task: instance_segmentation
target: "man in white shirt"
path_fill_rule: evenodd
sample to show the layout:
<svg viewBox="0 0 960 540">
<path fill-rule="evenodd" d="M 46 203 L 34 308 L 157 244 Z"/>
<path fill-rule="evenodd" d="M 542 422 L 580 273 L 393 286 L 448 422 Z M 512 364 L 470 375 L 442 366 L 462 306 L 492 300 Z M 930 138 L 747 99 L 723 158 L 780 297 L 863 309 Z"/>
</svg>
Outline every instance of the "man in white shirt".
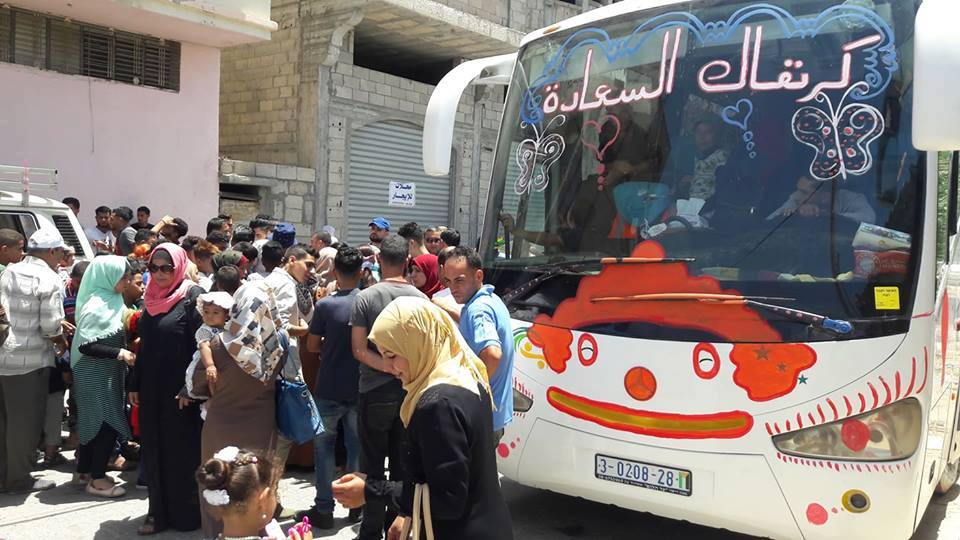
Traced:
<svg viewBox="0 0 960 540">
<path fill-rule="evenodd" d="M 50 369 L 54 365 L 55 349 L 63 350 L 65 343 L 62 333 L 64 317 L 62 283 L 55 269 L 63 258 L 66 246 L 59 232 L 49 229 L 41 229 L 32 234 L 27 243 L 27 256 L 20 262 L 9 265 L 0 277 L 0 303 L 8 315 L 10 323 L 9 335 L 0 350 L 0 443 L 5 450 L 0 456 L 0 491 L 22 491 L 45 490 L 55 486 L 51 481 L 32 478 L 29 473 L 34 463 L 37 444 L 41 433 L 47 399 Z"/>
<path fill-rule="evenodd" d="M 282 265 L 278 266 L 264 279 L 264 283 L 271 289 L 275 297 L 281 328 L 287 331 L 289 338 L 289 347 L 287 361 L 283 370 L 283 376 L 289 380 L 297 379 L 304 380 L 299 357 L 299 338 L 307 335 L 309 331 L 309 323 L 313 309 L 312 304 L 307 313 L 303 313 L 298 304 L 297 286 L 306 282 L 310 275 L 315 269 L 315 258 L 305 248 L 295 245 L 285 251 Z M 279 435 L 276 452 L 276 464 L 280 469 L 281 477 L 293 442 Z M 286 517 L 281 508 L 280 515 Z"/>
<path fill-rule="evenodd" d="M 112 212 L 110 208 L 106 206 L 100 206 L 95 209 L 96 226 L 87 228 L 84 232 L 96 251 L 105 251 L 113 253 L 116 240 L 110 222 Z"/>
<path fill-rule="evenodd" d="M 767 217 L 767 221 L 796 214 L 802 217 L 812 218 L 829 215 L 831 211 L 831 198 L 833 212 L 837 215 L 850 219 L 857 222 L 870 223 L 876 223 L 876 214 L 866 197 L 862 194 L 838 187 L 834 198 L 832 187 L 826 183 L 816 183 L 805 176 L 801 176 L 797 182 L 797 190 L 788 197 L 787 201 Z"/>
<path fill-rule="evenodd" d="M 264 281 L 273 291 L 277 303 L 279 319 L 289 336 L 291 354 L 285 372 L 292 374 L 290 363 L 299 366 L 298 345 L 298 338 L 307 335 L 309 328 L 309 317 L 312 313 L 312 304 L 307 314 L 303 313 L 298 306 L 297 297 L 297 286 L 306 282 L 311 273 L 315 270 L 315 258 L 302 247 L 296 246 L 286 249 L 282 265 L 274 268 Z"/>
<path fill-rule="evenodd" d="M 311 247 L 318 252 L 316 273 L 318 274 L 320 286 L 324 287 L 334 280 L 333 269 L 334 271 L 334 260 L 337 254 L 337 250 L 332 247 L 333 241 L 331 233 L 322 230 L 311 237 Z"/>
</svg>

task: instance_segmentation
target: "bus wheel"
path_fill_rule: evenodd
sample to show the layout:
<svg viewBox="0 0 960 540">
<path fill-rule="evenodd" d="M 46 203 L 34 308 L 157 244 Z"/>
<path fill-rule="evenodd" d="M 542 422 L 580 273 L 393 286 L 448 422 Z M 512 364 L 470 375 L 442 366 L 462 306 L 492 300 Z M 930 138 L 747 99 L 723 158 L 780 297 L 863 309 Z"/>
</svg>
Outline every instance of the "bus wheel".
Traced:
<svg viewBox="0 0 960 540">
<path fill-rule="evenodd" d="M 960 475 L 960 460 L 947 465 L 942 473 L 934 492 L 938 495 L 943 495 L 950 491 L 952 487 L 956 484 Z"/>
</svg>

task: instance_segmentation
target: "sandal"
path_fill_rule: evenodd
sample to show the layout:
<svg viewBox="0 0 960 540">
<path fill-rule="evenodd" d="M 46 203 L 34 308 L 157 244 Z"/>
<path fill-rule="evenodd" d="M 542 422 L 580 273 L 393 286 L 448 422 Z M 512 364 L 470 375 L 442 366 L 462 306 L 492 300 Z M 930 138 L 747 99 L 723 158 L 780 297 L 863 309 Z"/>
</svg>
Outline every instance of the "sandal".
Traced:
<svg viewBox="0 0 960 540">
<path fill-rule="evenodd" d="M 112 485 L 108 488 L 103 488 L 103 489 L 95 487 L 92 481 L 86 487 L 86 493 L 93 495 L 106 498 L 116 498 L 124 496 L 126 493 L 125 489 L 116 484 Z"/>
<path fill-rule="evenodd" d="M 144 522 L 137 530 L 137 534 L 141 536 L 147 536 L 156 534 L 162 531 L 163 529 L 157 527 L 155 518 L 149 515 Z"/>
</svg>

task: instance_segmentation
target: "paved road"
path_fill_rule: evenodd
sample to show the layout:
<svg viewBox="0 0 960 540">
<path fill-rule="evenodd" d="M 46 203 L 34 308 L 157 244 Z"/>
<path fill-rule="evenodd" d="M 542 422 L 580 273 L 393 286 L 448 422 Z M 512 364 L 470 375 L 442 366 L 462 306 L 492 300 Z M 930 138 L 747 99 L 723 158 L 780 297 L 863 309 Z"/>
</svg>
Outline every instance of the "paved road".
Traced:
<svg viewBox="0 0 960 540">
<path fill-rule="evenodd" d="M 514 520 L 516 539 L 521 540 L 561 540 L 574 539 L 633 540 L 646 537 L 649 531 L 656 531 L 657 539 L 674 540 L 696 538 L 700 540 L 748 540 L 747 536 L 636 512 L 524 487 L 505 480 L 503 488 Z M 26 495 L 0 495 L 0 540 L 56 538 L 108 540 L 136 538 L 135 532 L 147 509 L 146 492 L 134 490 L 123 499 L 110 501 L 94 499 L 70 487 L 62 486 L 48 492 Z M 957 540 L 960 536 L 960 485 L 945 497 L 936 499 L 929 508 L 913 540 Z M 302 471 L 293 473 L 281 483 L 281 494 L 289 507 L 304 508 L 310 505 L 314 494 L 311 474 Z M 355 536 L 355 529 L 340 518 L 337 531 L 321 538 L 333 540 L 349 540 Z M 72 463 L 42 475 L 59 483 L 69 482 Z M 199 534 L 165 533 L 154 537 L 158 540 L 182 540 L 199 538 Z M 131 482 L 136 479 L 133 473 L 124 473 L 121 477 Z M 344 518 L 347 512 L 338 507 L 337 516 Z"/>
</svg>

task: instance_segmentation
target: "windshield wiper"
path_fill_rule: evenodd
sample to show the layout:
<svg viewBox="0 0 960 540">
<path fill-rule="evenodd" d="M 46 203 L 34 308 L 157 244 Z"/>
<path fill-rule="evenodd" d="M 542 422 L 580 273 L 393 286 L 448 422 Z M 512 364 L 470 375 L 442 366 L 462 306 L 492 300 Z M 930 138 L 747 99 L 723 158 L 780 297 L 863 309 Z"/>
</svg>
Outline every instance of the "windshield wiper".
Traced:
<svg viewBox="0 0 960 540">
<path fill-rule="evenodd" d="M 603 258 L 567 259 L 560 259 L 538 264 L 530 265 L 523 267 L 524 270 L 535 270 L 560 268 L 561 270 L 575 268 L 581 266 L 585 266 L 631 264 L 652 264 L 675 263 L 688 263 L 695 262 L 695 258 L 672 258 L 668 257 L 660 258 L 628 257 L 605 257 Z"/>
<path fill-rule="evenodd" d="M 688 293 L 652 293 L 626 296 L 593 298 L 591 301 L 595 303 L 610 302 L 641 301 L 695 301 L 707 303 L 740 304 L 762 309 L 772 312 L 788 320 L 822 328 L 838 334 L 847 334 L 853 331 L 853 326 L 849 321 L 831 318 L 818 314 L 768 303 L 770 301 L 790 301 L 795 299 L 787 298 L 748 296 L 721 294 Z"/>
<path fill-rule="evenodd" d="M 626 257 L 608 257 L 604 258 L 576 259 L 559 259 L 545 263 L 522 267 L 524 271 L 537 270 L 545 271 L 517 288 L 503 295 L 502 300 L 508 304 L 520 296 L 529 292 L 547 280 L 566 271 L 580 270 L 584 267 L 601 265 L 636 264 L 650 264 L 694 262 L 694 258 L 648 258 Z"/>
</svg>

